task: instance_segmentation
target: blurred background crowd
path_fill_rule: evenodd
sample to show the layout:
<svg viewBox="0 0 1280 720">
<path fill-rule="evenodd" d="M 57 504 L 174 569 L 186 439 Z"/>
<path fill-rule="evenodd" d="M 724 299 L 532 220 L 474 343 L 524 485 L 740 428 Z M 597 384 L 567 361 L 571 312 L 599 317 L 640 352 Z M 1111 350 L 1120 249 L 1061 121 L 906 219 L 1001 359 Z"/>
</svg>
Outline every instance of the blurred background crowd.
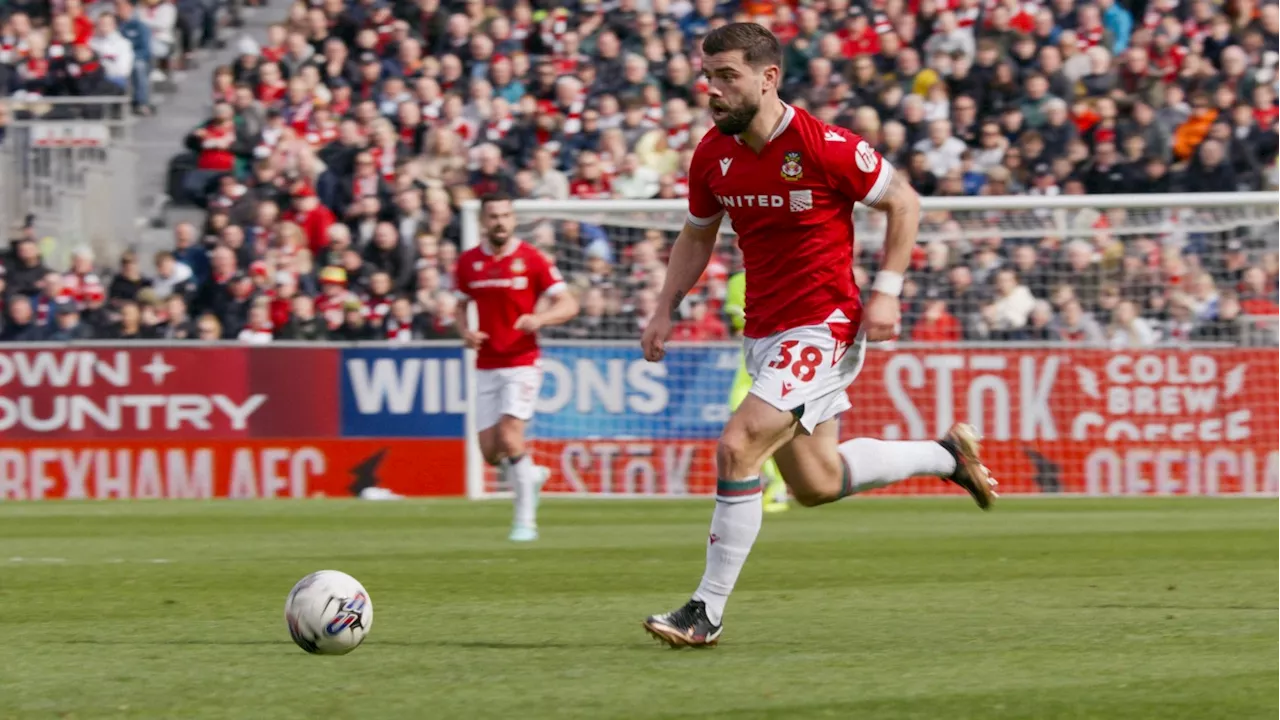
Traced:
<svg viewBox="0 0 1280 720">
<path fill-rule="evenodd" d="M 191 131 L 174 163 L 174 202 L 201 207 L 202 221 L 175 225 L 172 249 L 143 257 L 127 251 L 116 267 L 103 267 L 87 249 L 73 253 L 68 267 L 49 267 L 31 227 L 15 230 L 0 268 L 1 341 L 89 339 L 406 340 L 454 337 L 452 278 L 461 239 L 460 205 L 484 192 L 553 200 L 683 198 L 692 150 L 709 127 L 699 54 L 700 37 L 723 22 L 749 19 L 769 25 L 785 46 L 783 99 L 866 137 L 927 197 L 1195 192 L 1274 190 L 1277 184 L 1277 4 L 1246 0 L 800 0 L 620 0 L 555 3 L 521 0 L 314 0 L 257 9 L 281 16 L 261 41 L 233 36 L 234 63 L 183 75 L 182 82 L 208 83 L 209 119 Z M 1022 340 L 1130 347 L 1193 341 L 1274 342 L 1278 273 L 1274 219 L 1179 233 L 1136 232 L 1123 210 L 1070 218 L 1070 235 L 1031 210 L 1020 213 L 931 214 L 913 264 L 904 304 L 904 341 Z M 212 44 L 240 22 L 241 0 L 6 1 L 0 4 L 0 91 L 17 96 L 128 93 L 138 114 L 152 113 L 151 85 L 176 80 L 193 49 Z M 526 218 L 520 234 L 558 263 L 582 299 L 583 315 L 552 334 L 573 338 L 633 339 L 651 316 L 677 223 L 612 222 L 607 214 Z M 733 333 L 722 309 L 724 282 L 740 265 L 728 237 L 683 309 L 677 340 L 720 340 Z M 879 260 L 874 243 L 865 245 L 856 271 L 864 288 Z M 1028 222 L 1041 229 L 1021 237 L 1007 230 Z"/>
</svg>

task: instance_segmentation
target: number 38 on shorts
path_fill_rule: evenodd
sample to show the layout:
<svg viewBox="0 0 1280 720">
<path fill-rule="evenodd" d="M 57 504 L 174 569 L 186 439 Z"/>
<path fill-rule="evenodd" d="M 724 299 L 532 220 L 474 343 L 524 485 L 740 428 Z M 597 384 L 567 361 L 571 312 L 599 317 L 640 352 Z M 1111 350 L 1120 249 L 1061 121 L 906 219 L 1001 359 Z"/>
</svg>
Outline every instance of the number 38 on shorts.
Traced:
<svg viewBox="0 0 1280 720">
<path fill-rule="evenodd" d="M 861 369 L 866 344 L 860 334 L 850 342 L 840 339 L 847 336 L 848 320 L 838 311 L 824 324 L 796 328 L 763 338 L 745 340 L 744 347 L 747 369 L 753 380 L 751 392 L 779 410 L 793 411 L 803 406 L 802 424 L 810 430 L 819 423 L 849 408 L 846 391 Z"/>
</svg>

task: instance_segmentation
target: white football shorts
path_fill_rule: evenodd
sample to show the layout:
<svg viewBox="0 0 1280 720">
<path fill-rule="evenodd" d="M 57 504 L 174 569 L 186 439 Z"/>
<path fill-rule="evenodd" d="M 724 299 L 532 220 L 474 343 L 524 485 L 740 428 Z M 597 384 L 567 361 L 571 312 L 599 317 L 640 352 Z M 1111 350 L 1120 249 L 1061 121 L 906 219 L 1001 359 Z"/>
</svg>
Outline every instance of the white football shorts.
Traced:
<svg viewBox="0 0 1280 720">
<path fill-rule="evenodd" d="M 747 338 L 744 342 L 744 353 L 747 370 L 753 381 L 750 392 L 779 410 L 797 413 L 800 424 L 810 433 L 816 426 L 852 408 L 846 392 L 858 375 L 864 362 L 866 347 L 865 336 L 860 331 L 850 344 L 836 339 L 849 333 L 833 332 L 833 326 L 851 323 L 842 311 L 836 309 L 824 324 L 794 328 L 759 339 Z"/>
<path fill-rule="evenodd" d="M 482 431 L 496 425 L 502 416 L 506 415 L 525 421 L 532 420 L 544 373 L 539 365 L 519 367 L 482 370 L 477 370 L 477 403 L 476 408 L 477 430 Z"/>
</svg>

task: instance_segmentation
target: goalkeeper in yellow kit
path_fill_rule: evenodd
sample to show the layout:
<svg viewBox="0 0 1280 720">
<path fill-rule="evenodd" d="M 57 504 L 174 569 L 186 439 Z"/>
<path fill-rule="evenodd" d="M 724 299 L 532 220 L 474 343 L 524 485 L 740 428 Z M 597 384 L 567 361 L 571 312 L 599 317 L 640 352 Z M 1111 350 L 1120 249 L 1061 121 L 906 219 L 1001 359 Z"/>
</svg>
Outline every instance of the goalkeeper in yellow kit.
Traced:
<svg viewBox="0 0 1280 720">
<path fill-rule="evenodd" d="M 762 467 L 761 474 L 766 483 L 763 508 L 765 512 L 780 512 L 788 509 L 788 500 L 787 487 L 774 460 L 770 457 Z M 745 271 L 740 271 L 730 277 L 727 283 L 724 310 L 729 317 L 736 331 L 741 332 L 745 324 Z M 729 408 L 731 412 L 737 409 L 749 393 L 753 382 L 746 369 L 745 357 L 740 355 L 740 363 L 729 394 Z"/>
</svg>

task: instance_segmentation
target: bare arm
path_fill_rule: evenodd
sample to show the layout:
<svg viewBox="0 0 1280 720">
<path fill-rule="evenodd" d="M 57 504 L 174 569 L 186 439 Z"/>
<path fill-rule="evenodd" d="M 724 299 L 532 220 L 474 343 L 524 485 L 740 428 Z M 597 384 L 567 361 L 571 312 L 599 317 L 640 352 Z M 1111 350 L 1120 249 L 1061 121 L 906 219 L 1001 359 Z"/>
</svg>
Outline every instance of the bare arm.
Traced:
<svg viewBox="0 0 1280 720">
<path fill-rule="evenodd" d="M 880 270 L 877 274 L 873 286 L 874 290 L 897 297 L 901 293 L 902 277 L 910 263 L 912 252 L 916 244 L 921 213 L 919 196 L 909 183 L 904 173 L 895 173 L 886 190 L 873 207 L 887 214 L 887 223 L 884 256 Z"/>
<path fill-rule="evenodd" d="M 890 340 L 900 332 L 901 324 L 900 296 L 904 285 L 904 273 L 908 267 L 917 238 L 920 215 L 920 199 L 902 174 L 895 174 L 881 196 L 872 206 L 888 214 L 883 261 L 873 281 L 871 297 L 864 308 L 862 325 L 868 340 L 875 342 Z"/>
<path fill-rule="evenodd" d="M 575 295 L 566 288 L 562 287 L 561 291 L 549 297 L 549 305 L 540 312 L 535 313 L 538 327 L 553 326 L 563 324 L 576 316 L 579 309 L 579 304 Z"/>
<path fill-rule="evenodd" d="M 697 282 L 706 268 L 714 251 L 721 218 L 717 218 L 705 227 L 686 222 L 674 244 L 669 258 L 666 278 L 658 300 L 657 313 L 670 317 L 678 310 L 685 296 Z"/>
<path fill-rule="evenodd" d="M 454 312 L 455 326 L 466 347 L 476 349 L 488 338 L 486 333 L 471 330 L 468 311 L 471 304 L 471 300 L 460 295 Z"/>
<path fill-rule="evenodd" d="M 468 309 L 470 304 L 470 300 L 459 295 L 454 312 L 454 322 L 460 333 L 465 333 L 470 331 L 468 315 Z"/>
</svg>

